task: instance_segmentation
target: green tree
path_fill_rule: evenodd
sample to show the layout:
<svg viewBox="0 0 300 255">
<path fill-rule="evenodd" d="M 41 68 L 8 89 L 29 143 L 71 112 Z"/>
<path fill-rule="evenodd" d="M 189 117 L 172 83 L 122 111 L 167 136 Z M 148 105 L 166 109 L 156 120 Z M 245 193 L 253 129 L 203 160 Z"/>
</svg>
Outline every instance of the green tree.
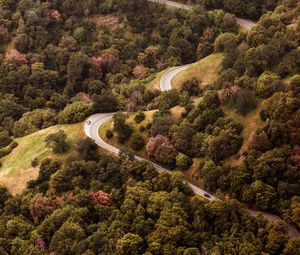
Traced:
<svg viewBox="0 0 300 255">
<path fill-rule="evenodd" d="M 176 157 L 176 166 L 180 169 L 185 170 L 189 168 L 192 163 L 192 159 L 184 154 L 182 153 L 178 153 L 178 155 Z"/>
<path fill-rule="evenodd" d="M 138 235 L 136 234 L 130 233 L 126 233 L 122 238 L 117 241 L 116 248 L 117 254 L 123 255 L 136 255 L 141 254 L 144 249 L 143 239 Z"/>
<path fill-rule="evenodd" d="M 256 94 L 260 97 L 264 98 L 268 98 L 269 97 L 279 89 L 280 85 L 280 78 L 277 74 L 269 72 L 264 72 L 259 78 L 256 87 Z"/>
<path fill-rule="evenodd" d="M 98 147 L 96 143 L 90 138 L 83 138 L 85 139 L 80 139 L 76 142 L 75 147 L 75 148 L 83 159 L 86 160 L 97 160 L 99 157 L 98 151 Z"/>
<path fill-rule="evenodd" d="M 131 136 L 130 141 L 130 145 L 133 150 L 137 151 L 142 149 L 145 145 L 145 141 L 143 136 L 139 134 L 135 133 Z"/>
<path fill-rule="evenodd" d="M 120 143 L 124 143 L 131 137 L 132 133 L 132 128 L 126 122 L 126 116 L 124 113 L 118 112 L 113 116 L 114 126 L 113 130 L 117 132 L 118 136 L 118 140 Z"/>
<path fill-rule="evenodd" d="M 59 130 L 58 132 L 50 134 L 45 138 L 46 147 L 50 149 L 55 153 L 62 153 L 66 152 L 69 148 L 70 147 L 67 141 L 67 136 L 63 130 Z"/>
<path fill-rule="evenodd" d="M 68 123 L 68 124 L 80 122 L 82 121 L 91 114 L 92 114 L 93 110 L 92 107 L 94 107 L 90 104 L 87 104 L 83 102 L 77 101 L 79 102 L 75 102 L 68 105 L 63 109 L 64 110 L 60 112 L 59 111 L 58 118 L 59 123 Z"/>
</svg>

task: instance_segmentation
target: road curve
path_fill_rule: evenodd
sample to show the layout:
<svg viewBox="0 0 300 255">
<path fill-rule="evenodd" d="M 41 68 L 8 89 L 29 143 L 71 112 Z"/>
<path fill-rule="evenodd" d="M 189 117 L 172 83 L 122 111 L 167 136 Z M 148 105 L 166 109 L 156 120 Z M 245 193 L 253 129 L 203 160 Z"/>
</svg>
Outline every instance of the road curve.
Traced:
<svg viewBox="0 0 300 255">
<path fill-rule="evenodd" d="M 173 89 L 171 83 L 173 78 L 179 73 L 188 68 L 191 64 L 187 64 L 189 65 L 186 65 L 175 67 L 163 74 L 163 75 L 160 80 L 160 87 L 161 91 L 165 91 Z"/>
<path fill-rule="evenodd" d="M 119 154 L 120 150 L 107 143 L 101 138 L 99 134 L 99 130 L 100 126 L 113 117 L 114 113 L 100 113 L 90 116 L 85 122 L 84 127 L 84 131 L 87 136 L 93 139 L 98 146 L 104 149 L 117 155 Z M 210 193 L 208 198 L 205 194 L 209 194 L 206 191 L 188 182 L 186 182 L 196 194 L 201 196 L 211 201 L 213 200 L 217 200 L 217 198 L 211 194 Z M 141 161 L 145 161 L 150 162 L 159 173 L 164 172 L 170 172 L 170 171 L 153 162 L 138 156 L 134 156 L 135 159 Z"/>
<path fill-rule="evenodd" d="M 150 2 L 162 4 L 165 4 L 167 7 L 172 8 L 183 9 L 188 10 L 192 10 L 193 8 L 193 6 L 191 5 L 184 4 L 168 0 L 147 0 Z M 248 30 L 252 28 L 255 24 L 253 21 L 240 18 L 237 17 L 236 19 L 238 24 L 242 27 Z"/>
</svg>

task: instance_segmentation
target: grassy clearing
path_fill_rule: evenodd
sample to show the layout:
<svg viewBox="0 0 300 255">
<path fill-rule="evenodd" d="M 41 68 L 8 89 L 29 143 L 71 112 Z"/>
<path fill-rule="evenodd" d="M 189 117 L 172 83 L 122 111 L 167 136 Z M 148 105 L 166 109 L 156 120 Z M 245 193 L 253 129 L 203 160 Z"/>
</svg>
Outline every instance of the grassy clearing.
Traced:
<svg viewBox="0 0 300 255">
<path fill-rule="evenodd" d="M 241 149 L 243 151 L 247 150 L 248 146 L 248 140 L 252 132 L 256 130 L 258 128 L 263 126 L 265 122 L 261 120 L 260 115 L 261 110 L 265 108 L 268 100 L 260 100 L 258 103 L 257 108 L 245 116 L 242 115 L 238 113 L 233 110 L 223 106 L 223 110 L 227 116 L 233 119 L 243 125 L 244 128 L 241 134 L 244 139 L 243 145 Z"/>
<path fill-rule="evenodd" d="M 2 163 L 2 167 L 0 167 L 0 184 L 6 187 L 14 194 L 22 192 L 26 187 L 26 183 L 30 180 L 34 179 L 38 176 L 38 172 L 39 168 L 31 166 L 31 162 L 35 157 L 40 161 L 48 157 L 53 158 L 60 160 L 64 160 L 65 159 L 72 154 L 72 151 L 62 154 L 53 154 L 50 150 L 45 147 L 44 139 L 48 134 L 53 133 L 61 129 L 65 131 L 67 135 L 69 141 L 71 145 L 79 138 L 84 136 L 81 123 L 77 124 L 71 125 L 59 125 L 55 126 L 45 129 L 24 137 L 15 139 L 19 145 L 8 155 L 0 159 Z"/>
<path fill-rule="evenodd" d="M 190 79 L 194 77 L 198 79 L 201 88 L 202 87 L 206 85 L 211 84 L 217 79 L 220 68 L 221 63 L 224 57 L 221 53 L 217 53 L 219 54 L 213 54 L 192 64 L 191 66 L 174 77 L 172 81 L 172 87 L 179 90 L 183 83 Z"/>
</svg>

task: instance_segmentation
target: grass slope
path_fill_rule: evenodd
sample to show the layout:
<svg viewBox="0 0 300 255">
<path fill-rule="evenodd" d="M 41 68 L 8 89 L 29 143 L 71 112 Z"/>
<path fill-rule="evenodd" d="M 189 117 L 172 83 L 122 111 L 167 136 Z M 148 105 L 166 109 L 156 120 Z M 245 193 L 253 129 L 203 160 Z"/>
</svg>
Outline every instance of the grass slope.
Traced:
<svg viewBox="0 0 300 255">
<path fill-rule="evenodd" d="M 68 139 L 71 144 L 75 142 L 79 138 L 84 136 L 81 123 L 77 124 L 69 125 L 59 125 L 55 126 L 45 129 L 24 137 L 15 139 L 19 145 L 8 155 L 0 159 L 2 165 L 0 168 L 0 184 L 6 187 L 14 194 L 22 192 L 26 187 L 26 183 L 30 180 L 35 179 L 38 175 L 38 171 L 39 167 L 32 167 L 31 162 L 35 157 L 40 161 L 48 157 L 63 160 L 72 154 L 72 151 L 62 154 L 53 154 L 50 150 L 45 147 L 44 139 L 48 134 L 53 133 L 61 129 L 64 130 L 67 135 Z"/>
<path fill-rule="evenodd" d="M 212 54 L 207 57 L 196 62 L 189 67 L 185 70 L 181 72 L 173 78 L 172 83 L 172 87 L 179 90 L 183 83 L 190 79 L 194 77 L 198 79 L 200 86 L 202 87 L 206 85 L 211 84 L 215 81 L 218 76 L 219 71 L 220 69 L 221 63 L 224 57 L 221 53 L 217 53 L 219 54 Z"/>
</svg>

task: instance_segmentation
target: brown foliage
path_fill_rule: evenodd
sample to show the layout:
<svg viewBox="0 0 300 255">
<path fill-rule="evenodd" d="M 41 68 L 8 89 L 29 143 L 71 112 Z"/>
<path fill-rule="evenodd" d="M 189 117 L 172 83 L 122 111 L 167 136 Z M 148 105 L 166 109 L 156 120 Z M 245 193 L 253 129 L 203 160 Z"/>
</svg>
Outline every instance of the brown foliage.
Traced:
<svg viewBox="0 0 300 255">
<path fill-rule="evenodd" d="M 110 205 L 112 202 L 108 194 L 102 191 L 97 191 L 95 192 L 90 192 L 89 195 L 90 200 L 93 205 Z"/>
</svg>

